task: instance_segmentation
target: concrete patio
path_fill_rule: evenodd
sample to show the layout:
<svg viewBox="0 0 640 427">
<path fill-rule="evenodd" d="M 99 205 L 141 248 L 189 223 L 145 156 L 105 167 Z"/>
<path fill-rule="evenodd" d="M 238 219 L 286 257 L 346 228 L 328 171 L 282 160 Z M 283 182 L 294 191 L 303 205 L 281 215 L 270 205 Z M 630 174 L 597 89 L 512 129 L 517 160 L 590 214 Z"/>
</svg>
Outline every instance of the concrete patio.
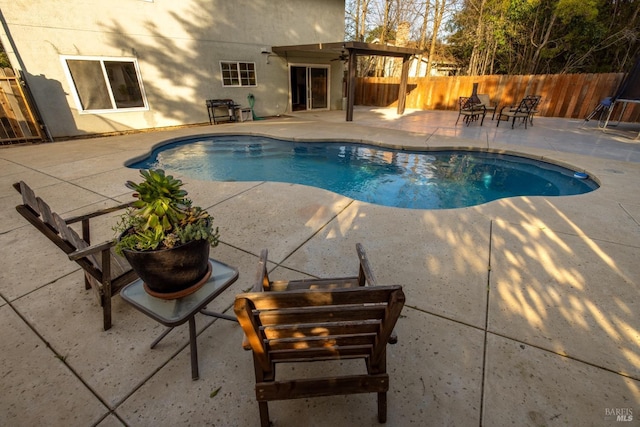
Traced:
<svg viewBox="0 0 640 427">
<path fill-rule="evenodd" d="M 236 323 L 197 315 L 200 380 L 191 381 L 187 324 L 177 328 L 152 351 L 148 346 L 165 328 L 117 297 L 113 297 L 113 329 L 102 331 L 102 313 L 92 292 L 84 290 L 82 271 L 14 210 L 21 200 L 10 184 L 23 179 L 63 217 L 130 200 L 124 181 L 138 178 L 138 172 L 123 166 L 126 160 L 146 154 L 153 145 L 173 138 L 212 133 L 249 133 L 299 139 L 337 139 L 416 148 L 467 147 L 488 148 L 552 159 L 585 171 L 602 183 L 599 190 L 580 196 L 512 198 L 455 210 L 405 210 L 367 204 L 316 188 L 273 182 L 203 182 L 184 177 L 191 198 L 211 211 L 221 232 L 221 243 L 211 255 L 241 271 L 238 281 L 208 307 L 215 311 L 229 311 L 235 295 L 250 287 L 260 250 L 268 247 L 274 278 L 354 274 L 357 267 L 355 243 L 363 242 L 379 282 L 403 285 L 407 301 L 396 329 L 400 342 L 387 348 L 391 387 L 388 397 L 388 426 L 615 426 L 617 414 L 633 416 L 625 425 L 640 425 L 640 141 L 635 140 L 639 125 L 602 130 L 578 120 L 535 118 L 533 127 L 514 129 L 487 119 L 483 125 L 454 126 L 457 112 L 409 111 L 400 118 L 391 110 L 356 108 L 354 122 L 344 123 L 344 112 L 303 113 L 269 120 L 0 148 L 0 315 L 1 365 L 0 426 L 259 426 L 251 353 L 241 350 L 242 331 Z M 376 396 L 365 394 L 271 403 L 274 426 L 376 426 Z M 113 237 L 114 216 L 99 221 L 95 242 Z M 364 369 L 344 362 L 338 369 Z"/>
</svg>

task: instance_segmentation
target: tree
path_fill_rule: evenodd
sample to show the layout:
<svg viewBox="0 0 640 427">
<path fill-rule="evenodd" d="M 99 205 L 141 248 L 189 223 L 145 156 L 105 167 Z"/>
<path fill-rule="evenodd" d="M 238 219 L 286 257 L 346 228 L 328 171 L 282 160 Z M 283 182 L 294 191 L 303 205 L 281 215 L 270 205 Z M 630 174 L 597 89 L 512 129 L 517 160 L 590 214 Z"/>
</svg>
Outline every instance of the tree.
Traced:
<svg viewBox="0 0 640 427">
<path fill-rule="evenodd" d="M 462 7 L 456 14 L 450 26 L 452 34 L 449 41 L 458 60 L 465 64 L 469 75 L 492 73 L 520 74 L 623 71 L 629 69 L 640 52 L 640 2 L 630 0 L 465 0 Z"/>
<path fill-rule="evenodd" d="M 443 20 L 446 10 L 447 4 L 447 0 L 433 0 L 433 17 L 431 38 L 429 50 L 429 59 L 427 63 L 427 69 L 426 74 L 428 77 L 431 73 L 432 63 L 435 56 L 438 35 L 441 25 L 442 27 Z"/>
<path fill-rule="evenodd" d="M 367 33 L 367 24 L 369 5 L 371 0 L 351 0 L 346 3 L 345 22 L 345 40 L 364 41 Z"/>
<path fill-rule="evenodd" d="M 443 55 L 443 49 L 449 52 L 469 75 L 598 72 L 621 72 L 629 70 L 640 53 L 640 0 L 348 0 L 347 5 L 348 32 L 352 40 L 383 43 L 395 40 L 398 27 L 402 23 L 409 23 L 412 44 L 428 53 L 428 74 L 436 57 Z M 384 64 L 361 68 L 361 73 L 383 75 Z M 442 39 L 443 28 L 447 35 L 445 44 Z M 368 61 L 360 57 L 360 65 Z"/>
<path fill-rule="evenodd" d="M 1 42 L 0 44 L 0 68 L 12 68 L 7 55 Z"/>
</svg>

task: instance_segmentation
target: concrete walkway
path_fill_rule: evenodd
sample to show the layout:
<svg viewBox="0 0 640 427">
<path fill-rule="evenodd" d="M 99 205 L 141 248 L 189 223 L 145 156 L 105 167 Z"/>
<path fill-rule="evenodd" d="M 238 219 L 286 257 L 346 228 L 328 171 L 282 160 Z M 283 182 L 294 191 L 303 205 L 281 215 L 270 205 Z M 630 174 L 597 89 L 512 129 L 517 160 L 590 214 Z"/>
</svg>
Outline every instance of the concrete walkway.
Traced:
<svg viewBox="0 0 640 427">
<path fill-rule="evenodd" d="M 211 133 L 250 133 L 300 139 L 346 139 L 401 147 L 477 147 L 523 153 L 568 164 L 593 176 L 603 185 L 596 191 L 580 196 L 511 198 L 469 208 L 450 210 L 407 210 L 371 205 L 312 187 L 268 182 L 201 182 L 185 178 L 192 199 L 213 213 L 223 241 L 211 255 L 240 269 L 240 279 L 208 308 L 228 311 L 236 294 L 250 287 L 260 249 L 268 247 L 275 278 L 354 274 L 357 267 L 355 243 L 363 242 L 380 283 L 402 284 L 408 300 L 397 328 L 399 342 L 388 349 L 388 366 L 391 377 L 387 426 L 594 426 L 619 425 L 615 415 L 632 415 L 633 421 L 622 425 L 640 425 L 640 141 L 634 140 L 639 126 L 600 131 L 593 122 L 540 118 L 528 129 L 485 120 L 484 126 L 454 126 L 457 112 L 409 112 L 398 118 L 391 110 L 356 108 L 354 122 L 344 123 L 344 112 L 305 113 L 275 119 L 0 149 L 0 380 L 0 426 L 259 426 L 251 354 L 241 349 L 242 332 L 237 324 L 198 315 L 200 380 L 191 381 L 187 325 L 177 328 L 152 351 L 148 345 L 164 328 L 117 297 L 113 298 L 114 327 L 103 332 L 101 312 L 92 293 L 84 290 L 82 272 L 66 256 L 24 220 L 14 208 L 21 200 L 10 184 L 23 179 L 60 214 L 71 215 L 130 200 L 124 181 L 138 178 L 138 172 L 122 166 L 126 160 L 146 154 L 152 146 L 168 139 Z M 274 426 L 377 426 L 374 394 L 270 403 Z M 97 240 L 112 238 L 113 217 L 100 222 Z M 336 369 L 364 369 L 346 362 Z"/>
</svg>

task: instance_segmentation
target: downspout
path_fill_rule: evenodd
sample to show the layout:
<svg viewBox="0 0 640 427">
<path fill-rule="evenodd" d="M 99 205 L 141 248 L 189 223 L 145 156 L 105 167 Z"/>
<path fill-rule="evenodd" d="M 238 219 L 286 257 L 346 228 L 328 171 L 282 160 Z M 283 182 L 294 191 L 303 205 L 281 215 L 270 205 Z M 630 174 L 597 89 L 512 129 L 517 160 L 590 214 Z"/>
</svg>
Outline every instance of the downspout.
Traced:
<svg viewBox="0 0 640 427">
<path fill-rule="evenodd" d="M 41 129 L 46 135 L 49 141 L 53 143 L 53 139 L 47 127 L 42 118 L 42 116 L 34 98 L 27 84 L 25 77 L 25 70 L 26 68 L 18 52 L 3 14 L 0 9 L 0 21 L 1 25 L 0 34 L 0 39 L 8 58 L 14 69 L 18 71 L 17 75 L 19 76 L 20 80 L 19 82 L 23 91 L 28 99 L 27 100 L 35 113 L 37 122 Z"/>
</svg>

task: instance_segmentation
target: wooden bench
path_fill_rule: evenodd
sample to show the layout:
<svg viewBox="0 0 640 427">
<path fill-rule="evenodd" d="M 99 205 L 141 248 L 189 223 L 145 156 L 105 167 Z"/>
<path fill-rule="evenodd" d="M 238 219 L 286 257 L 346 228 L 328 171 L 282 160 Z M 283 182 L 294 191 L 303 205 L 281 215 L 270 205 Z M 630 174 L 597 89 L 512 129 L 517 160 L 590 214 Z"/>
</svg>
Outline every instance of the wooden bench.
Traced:
<svg viewBox="0 0 640 427">
<path fill-rule="evenodd" d="M 269 426 L 268 401 L 359 393 L 377 393 L 379 422 L 384 423 L 387 417 L 387 403 L 386 394 L 389 388 L 389 378 L 386 368 L 386 346 L 394 334 L 393 330 L 404 304 L 405 297 L 401 286 L 364 286 L 357 284 L 361 279 L 364 284 L 368 263 L 365 256 L 361 267 L 361 275 L 346 279 L 320 279 L 284 282 L 268 282 L 268 288 L 264 288 L 265 280 L 257 281 L 252 292 L 237 295 L 233 308 L 246 337 L 243 347 L 252 350 L 256 379 L 255 393 L 259 406 L 262 427 Z M 292 379 L 284 381 L 276 381 L 276 364 L 286 363 L 341 360 L 343 359 L 363 359 L 367 370 L 364 374 L 330 375 L 317 378 Z M 359 253 L 364 254 L 362 247 L 358 245 Z M 261 260 L 259 271 L 264 268 Z M 259 272 L 259 279 L 263 279 L 263 274 Z"/>
<path fill-rule="evenodd" d="M 113 241 L 108 241 L 95 245 L 91 245 L 90 235 L 91 231 L 90 223 L 91 219 L 102 215 L 130 207 L 131 203 L 124 204 L 82 215 L 64 219 L 52 210 L 46 202 L 35 195 L 34 191 L 22 181 L 13 185 L 16 190 L 21 193 L 23 201 L 21 205 L 16 206 L 16 210 L 37 229 L 67 254 L 70 260 L 74 261 L 85 271 L 85 289 L 93 288 L 103 311 L 103 327 L 105 331 L 112 327 L 111 304 L 111 297 L 117 294 L 121 288 L 139 278 L 124 258 L 116 255 L 113 249 Z M 82 238 L 69 224 L 81 222 L 82 232 Z"/>
</svg>

